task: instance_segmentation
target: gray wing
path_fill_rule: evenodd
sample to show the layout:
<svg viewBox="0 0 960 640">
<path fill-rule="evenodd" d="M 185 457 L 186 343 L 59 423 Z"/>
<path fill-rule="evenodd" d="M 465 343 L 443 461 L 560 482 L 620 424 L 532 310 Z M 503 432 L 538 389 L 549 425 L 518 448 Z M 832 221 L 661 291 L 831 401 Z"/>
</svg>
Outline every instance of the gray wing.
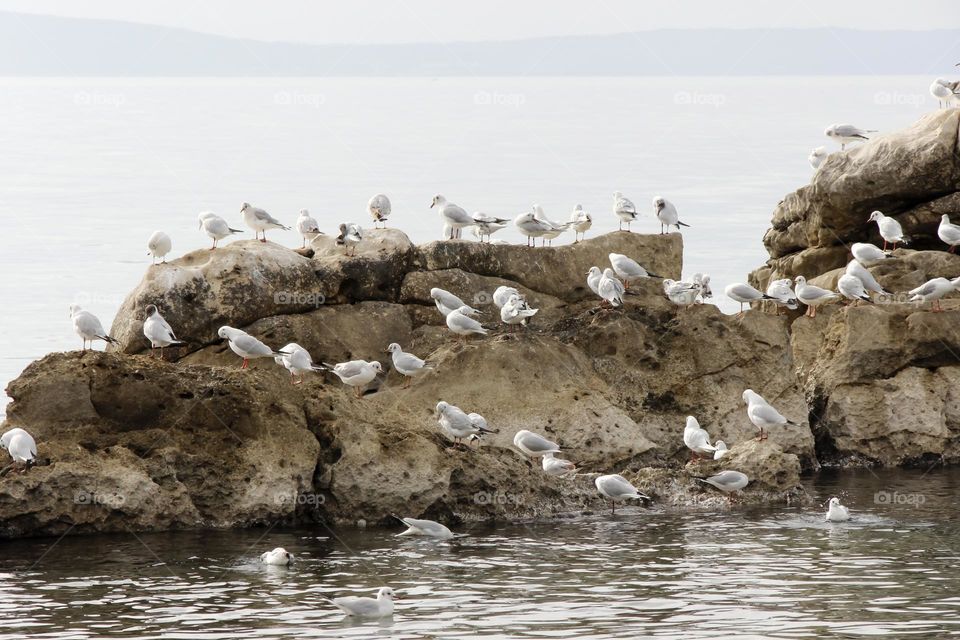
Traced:
<svg viewBox="0 0 960 640">
<path fill-rule="evenodd" d="M 522 444 L 528 449 L 535 452 L 557 451 L 560 449 L 559 445 L 540 436 L 532 433 L 528 433 L 521 440 Z"/>
<path fill-rule="evenodd" d="M 775 424 L 788 422 L 788 420 L 775 409 L 766 403 L 761 405 L 755 405 L 750 410 L 756 417 L 768 423 Z"/>
<path fill-rule="evenodd" d="M 926 296 L 931 294 L 935 292 L 937 283 L 937 279 L 931 280 L 925 283 L 919 287 L 909 292 L 909 294 L 914 295 Z"/>
<path fill-rule="evenodd" d="M 360 360 L 338 363 L 335 368 L 337 373 L 345 377 L 353 377 L 362 373 L 367 362 Z"/>
<path fill-rule="evenodd" d="M 404 369 L 410 370 L 423 368 L 426 364 L 425 361 L 412 354 L 404 352 L 401 352 L 395 355 L 395 365 Z"/>
<path fill-rule="evenodd" d="M 245 334 L 233 337 L 231 341 L 242 351 L 249 354 L 266 356 L 272 354 L 273 350 L 259 340 L 249 335 Z"/>
</svg>

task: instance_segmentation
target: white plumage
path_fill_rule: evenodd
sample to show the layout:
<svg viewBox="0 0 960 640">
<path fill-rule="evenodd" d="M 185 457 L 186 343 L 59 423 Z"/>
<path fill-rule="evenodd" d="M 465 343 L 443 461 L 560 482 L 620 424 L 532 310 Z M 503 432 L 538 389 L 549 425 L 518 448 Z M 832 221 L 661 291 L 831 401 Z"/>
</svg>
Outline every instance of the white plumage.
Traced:
<svg viewBox="0 0 960 640">
<path fill-rule="evenodd" d="M 169 235 L 161 231 L 157 231 L 152 234 L 147 243 L 148 249 L 148 254 L 153 256 L 154 265 L 159 257 L 165 264 L 165 256 L 172 250 L 172 241 Z"/>
</svg>

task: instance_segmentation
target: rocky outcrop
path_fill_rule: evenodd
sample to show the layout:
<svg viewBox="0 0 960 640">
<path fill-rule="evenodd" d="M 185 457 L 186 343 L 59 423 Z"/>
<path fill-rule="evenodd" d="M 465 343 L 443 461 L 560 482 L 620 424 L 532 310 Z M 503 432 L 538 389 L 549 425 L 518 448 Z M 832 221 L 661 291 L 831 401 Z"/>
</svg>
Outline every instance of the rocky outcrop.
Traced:
<svg viewBox="0 0 960 640">
<path fill-rule="evenodd" d="M 873 305 L 825 307 L 812 319 L 800 316 L 790 324 L 791 347 L 807 400 L 819 461 L 828 464 L 923 465 L 960 462 L 960 412 L 953 384 L 960 373 L 960 310 L 936 314 L 909 301 L 906 292 L 935 277 L 960 277 L 960 257 L 950 254 L 936 235 L 940 217 L 946 213 L 960 218 L 960 158 L 957 154 L 960 110 L 950 109 L 930 114 L 905 131 L 878 136 L 864 145 L 831 155 L 808 185 L 787 196 L 777 208 L 765 240 L 770 256 L 768 263 L 751 274 L 751 281 L 763 288 L 770 279 L 805 275 L 813 284 L 833 289 L 851 257 L 846 245 L 853 242 L 873 242 L 882 246 L 875 223 L 867 222 L 870 211 L 878 209 L 897 218 L 913 241 L 868 269 L 891 295 L 875 296 Z"/>
<path fill-rule="evenodd" d="M 449 521 L 532 518 L 604 506 L 592 484 L 596 473 L 682 468 L 687 456 L 681 436 L 686 415 L 696 415 L 713 436 L 731 444 L 750 441 L 755 434 L 739 397 L 745 387 L 761 390 L 799 425 L 771 434 L 778 447 L 768 466 L 788 469 L 787 480 L 759 496 L 784 500 L 798 469 L 817 465 L 802 389 L 794 373 L 787 319 L 757 313 L 738 321 L 708 304 L 680 310 L 665 300 L 658 280 L 635 283 L 624 310 L 602 310 L 584 283 L 589 266 L 606 264 L 610 251 L 631 255 L 662 276 L 680 276 L 681 236 L 613 233 L 573 245 L 540 249 L 452 241 L 415 247 L 397 230 L 380 230 L 350 258 L 322 237 L 304 256 L 270 243 L 240 242 L 153 267 L 123 306 L 111 331 L 122 343 L 112 353 L 54 354 L 32 365 L 11 386 L 7 426 L 22 426 L 36 434 L 46 465 L 0 479 L 0 532 L 7 535 L 198 526 L 226 526 L 315 519 L 378 522 L 397 512 Z M 284 369 L 266 358 L 241 371 L 238 358 L 215 335 L 221 323 L 239 327 L 276 347 L 296 340 L 318 361 L 380 359 L 387 372 L 359 399 L 332 376 L 317 373 L 295 387 Z M 450 334 L 428 296 L 431 286 L 444 286 L 483 311 L 492 334 L 461 343 Z M 498 432 L 467 450 L 451 450 L 432 413 L 440 399 L 482 414 Z M 513 434 L 524 427 L 557 440 L 582 473 L 567 479 L 550 478 L 512 446 Z M 174 363 L 142 356 L 139 309 L 156 303 L 189 344 Z M 490 298 L 501 283 L 519 288 L 542 312 L 522 331 L 505 331 Z M 406 389 L 384 351 L 391 341 L 427 358 L 434 368 Z"/>
</svg>

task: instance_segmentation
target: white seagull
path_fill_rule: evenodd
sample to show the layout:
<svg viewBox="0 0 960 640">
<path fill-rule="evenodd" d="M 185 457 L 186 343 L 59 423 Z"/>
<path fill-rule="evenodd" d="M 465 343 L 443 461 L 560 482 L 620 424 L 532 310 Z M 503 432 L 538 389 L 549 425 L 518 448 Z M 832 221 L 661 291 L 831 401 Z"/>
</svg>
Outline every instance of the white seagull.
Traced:
<svg viewBox="0 0 960 640">
<path fill-rule="evenodd" d="M 703 482 L 711 485 L 723 492 L 728 494 L 745 488 L 749 482 L 749 478 L 741 472 L 730 470 L 725 470 L 714 475 L 704 478 L 697 478 Z"/>
<path fill-rule="evenodd" d="M 166 262 L 165 257 L 172 249 L 172 241 L 169 235 L 161 231 L 157 231 L 152 234 L 147 243 L 148 249 L 148 255 L 152 255 L 154 264 L 158 258 L 164 263 Z"/>
<path fill-rule="evenodd" d="M 451 331 L 462 339 L 471 334 L 486 335 L 489 331 L 481 325 L 482 324 L 468 315 L 477 311 L 466 305 L 463 306 L 448 313 L 446 317 L 446 324 Z"/>
<path fill-rule="evenodd" d="M 591 215 L 583 210 L 582 204 L 578 203 L 571 214 L 569 220 L 575 232 L 575 243 L 579 243 L 580 239 L 585 239 L 585 234 L 592 226 L 592 219 Z"/>
<path fill-rule="evenodd" d="M 323 235 L 319 228 L 317 220 L 311 217 L 307 209 L 301 209 L 298 214 L 298 218 L 296 222 L 296 227 L 303 239 L 302 247 L 306 247 L 306 243 L 318 235 Z"/>
<path fill-rule="evenodd" d="M 494 291 L 492 298 L 494 304 L 499 308 L 501 308 L 509 301 L 510 297 L 515 295 L 522 298 L 524 298 L 516 288 L 502 285 Z"/>
<path fill-rule="evenodd" d="M 531 317 L 537 313 L 539 309 L 530 308 L 528 304 L 517 294 L 511 296 L 507 303 L 502 306 L 500 312 L 501 319 L 506 325 L 513 326 L 524 323 Z"/>
<path fill-rule="evenodd" d="M 960 277 L 950 280 L 942 277 L 938 277 L 930 280 L 918 287 L 908 292 L 910 296 L 909 301 L 922 303 L 929 302 L 933 302 L 931 309 L 934 312 L 943 312 L 940 300 L 944 296 L 960 287 Z"/>
<path fill-rule="evenodd" d="M 611 474 L 598 476 L 595 480 L 595 485 L 599 493 L 611 501 L 611 514 L 615 516 L 615 503 L 629 499 L 639 499 L 645 501 L 650 500 L 649 496 L 640 492 L 622 476 L 617 474 Z"/>
<path fill-rule="evenodd" d="M 736 315 L 741 316 L 744 312 L 744 305 L 763 300 L 772 300 L 774 298 L 744 283 L 734 283 L 725 287 L 724 293 L 729 298 L 740 303 L 740 312 Z"/>
<path fill-rule="evenodd" d="M 661 278 L 661 276 L 648 271 L 637 262 L 625 255 L 616 253 L 611 253 L 607 256 L 616 275 L 623 280 L 625 288 L 628 288 L 630 283 L 637 280 L 648 278 Z"/>
<path fill-rule="evenodd" d="M 277 547 L 270 551 L 262 553 L 259 558 L 261 563 L 274 566 L 288 566 L 294 563 L 294 556 L 281 547 Z"/>
<path fill-rule="evenodd" d="M 485 236 L 488 242 L 490 241 L 490 236 L 494 233 L 506 227 L 510 223 L 508 219 L 501 218 L 477 211 L 471 216 L 475 223 L 474 226 L 478 238 L 482 243 Z"/>
<path fill-rule="evenodd" d="M 391 343 L 387 350 L 391 355 L 394 369 L 405 377 L 404 388 L 408 387 L 412 379 L 420 375 L 426 371 L 432 369 L 432 366 L 428 364 L 422 359 L 411 353 L 404 352 L 398 343 Z"/>
<path fill-rule="evenodd" d="M 714 444 L 715 449 L 714 456 L 713 455 L 714 460 L 718 460 L 728 453 L 729 450 L 725 442 L 721 440 L 717 440 Z"/>
<path fill-rule="evenodd" d="M 528 430 L 520 430 L 515 435 L 513 441 L 514 445 L 524 453 L 531 457 L 537 457 L 549 454 L 555 454 L 560 452 L 560 446 L 556 443 Z"/>
<path fill-rule="evenodd" d="M 486 422 L 478 413 L 479 421 L 456 406 L 441 400 L 436 406 L 436 415 L 439 424 L 446 434 L 454 440 L 454 446 L 462 446 L 461 440 L 475 434 L 480 435 L 487 433 L 499 433 L 499 431 L 486 428 Z"/>
<path fill-rule="evenodd" d="M 433 199 L 430 207 L 438 207 L 439 215 L 445 226 L 449 228 L 449 235 L 448 239 L 460 238 L 462 234 L 462 229 L 476 224 L 475 220 L 469 215 L 465 209 L 453 203 L 447 201 L 444 196 L 437 194 Z"/>
<path fill-rule="evenodd" d="M 623 296 L 625 292 L 625 288 L 622 282 L 617 279 L 612 269 L 606 268 L 603 272 L 602 276 L 597 285 L 597 293 L 601 298 L 613 307 L 619 307 L 623 306 Z"/>
<path fill-rule="evenodd" d="M 892 249 L 895 250 L 898 243 L 909 244 L 909 239 L 903 235 L 902 227 L 898 221 L 891 217 L 885 216 L 881 211 L 873 211 L 867 221 L 877 221 L 880 234 L 884 241 L 884 245 L 883 250 L 886 251 L 888 243 L 892 243 Z"/>
<path fill-rule="evenodd" d="M 782 307 L 786 307 L 787 309 L 794 310 L 798 308 L 797 299 L 792 287 L 792 281 L 789 279 L 779 279 L 770 282 L 767 287 L 766 294 L 775 300 L 777 307 L 777 314 L 779 315 Z"/>
<path fill-rule="evenodd" d="M 849 262 L 845 270 L 845 274 L 854 276 L 860 279 L 866 291 L 879 293 L 885 295 L 889 295 L 874 277 L 870 271 L 868 270 L 855 259 Z"/>
<path fill-rule="evenodd" d="M 563 223 L 559 223 L 549 219 L 546 215 L 542 207 L 538 204 L 533 204 L 533 210 L 535 219 L 549 226 L 551 228 L 542 235 L 542 243 L 550 242 L 552 247 L 552 240 L 556 238 L 568 229 L 572 223 L 571 222 Z"/>
<path fill-rule="evenodd" d="M 677 209 L 672 203 L 657 195 L 653 200 L 654 212 L 661 224 L 661 235 L 664 235 L 664 227 L 668 233 L 671 226 L 675 226 L 679 232 L 681 226 L 688 227 L 691 226 L 679 220 Z"/>
<path fill-rule="evenodd" d="M 864 288 L 862 280 L 856 276 L 846 273 L 838 279 L 837 286 L 838 292 L 847 298 L 855 302 L 864 301 L 872 304 L 872 300 Z"/>
<path fill-rule="evenodd" d="M 323 366 L 338 376 L 343 383 L 354 388 L 354 392 L 357 397 L 362 397 L 364 387 L 376 378 L 377 374 L 382 373 L 382 365 L 377 361 L 354 360 L 333 365 L 323 362 Z"/>
<path fill-rule="evenodd" d="M 761 396 L 749 388 L 743 392 L 742 397 L 747 406 L 747 414 L 749 419 L 759 430 L 758 441 L 766 439 L 767 435 L 764 430 L 771 427 L 781 427 L 787 425 L 797 426 L 797 423 L 789 420 L 781 414 L 774 408 Z"/>
<path fill-rule="evenodd" d="M 839 497 L 832 497 L 829 501 L 827 512 L 824 519 L 831 522 L 839 522 L 848 521 L 850 518 L 850 514 L 848 508 L 840 503 Z"/>
<path fill-rule="evenodd" d="M 807 284 L 805 276 L 797 276 L 795 280 L 796 286 L 796 293 L 797 299 L 808 307 L 806 314 L 813 318 L 816 316 L 816 310 L 818 306 L 829 303 L 840 298 L 837 293 L 816 286 Z"/>
<path fill-rule="evenodd" d="M 334 605 L 348 616 L 362 618 L 381 618 L 391 616 L 394 610 L 394 598 L 398 598 L 390 587 L 381 587 L 378 592 L 376 598 L 346 596 L 348 597 L 330 598 L 326 596 L 320 596 Z"/>
<path fill-rule="evenodd" d="M 259 233 L 263 233 L 262 242 L 266 242 L 265 233 L 267 229 L 277 229 L 290 230 L 285 226 L 264 210 L 244 202 L 241 207 L 241 213 L 246 224 L 255 231 L 255 235 L 259 240 Z"/>
<path fill-rule="evenodd" d="M 520 233 L 527 237 L 527 246 L 531 246 L 535 247 L 535 238 L 541 238 L 553 230 L 552 226 L 536 218 L 535 212 L 520 213 L 514 220 L 514 223 Z"/>
<path fill-rule="evenodd" d="M 638 216 L 636 207 L 632 201 L 624 196 L 619 190 L 613 193 L 614 204 L 613 202 L 613 212 L 620 220 L 619 230 L 622 231 L 622 225 L 625 221 L 628 226 L 627 230 L 629 233 L 631 224 Z"/>
<path fill-rule="evenodd" d="M 391 203 L 388 197 L 383 194 L 375 194 L 368 202 L 367 209 L 373 220 L 375 229 L 381 222 L 386 229 L 386 222 L 391 213 L 392 209 Z"/>
<path fill-rule="evenodd" d="M 954 82 L 948 81 L 942 78 L 937 78 L 930 86 L 930 94 L 938 100 L 938 106 L 942 108 L 945 104 L 949 109 L 951 101 L 956 101 L 958 92 L 960 92 L 960 82 Z"/>
<path fill-rule="evenodd" d="M 235 233 L 241 233 L 243 231 L 231 228 L 224 218 L 210 211 L 199 213 L 198 219 L 199 223 L 198 229 L 202 229 L 213 241 L 212 250 L 217 249 L 217 242 Z"/>
<path fill-rule="evenodd" d="M 950 247 L 949 252 L 953 254 L 958 244 L 960 246 L 960 225 L 952 224 L 948 214 L 943 214 L 938 229 L 938 237 Z"/>
<path fill-rule="evenodd" d="M 833 124 L 824 131 L 825 136 L 841 143 L 841 149 L 844 150 L 846 144 L 856 141 L 870 140 L 866 134 L 875 132 L 875 130 L 864 130 L 849 124 Z"/>
<path fill-rule="evenodd" d="M 710 442 L 710 438 L 708 432 L 702 428 L 696 418 L 692 416 L 687 416 L 683 436 L 683 440 L 684 444 L 692 453 L 691 459 L 712 458 L 717 450 Z"/>
<path fill-rule="evenodd" d="M 304 378 L 305 373 L 313 371 L 324 371 L 325 369 L 322 365 L 318 365 L 313 362 L 310 353 L 303 347 L 296 343 L 290 343 L 281 348 L 280 352 L 286 353 L 283 355 L 279 355 L 274 358 L 276 363 L 283 366 L 290 372 L 292 384 L 297 385 L 302 383 Z"/>
<path fill-rule="evenodd" d="M 452 538 L 453 534 L 447 527 L 440 523 L 430 520 L 423 519 L 405 518 L 395 515 L 392 516 L 408 527 L 405 531 L 401 532 L 396 536 L 422 536 L 444 540 Z"/>
<path fill-rule="evenodd" d="M 561 477 L 576 473 L 576 465 L 567 460 L 556 458 L 554 453 L 548 452 L 542 456 L 542 469 L 548 475 L 556 477 Z"/>
<path fill-rule="evenodd" d="M 664 279 L 662 285 L 669 300 L 675 304 L 682 306 L 686 306 L 693 305 L 696 301 L 696 299 L 700 292 L 700 288 L 694 284 L 683 282 L 678 282 L 671 279 Z"/>
<path fill-rule="evenodd" d="M 362 241 L 363 235 L 362 229 L 359 225 L 347 222 L 339 224 L 339 233 L 335 241 L 337 245 L 345 247 L 345 254 L 350 255 L 355 255 L 356 251 L 356 246 Z"/>
<path fill-rule="evenodd" d="M 851 247 L 851 252 L 854 258 L 862 264 L 866 265 L 892 258 L 894 257 L 885 252 L 875 245 L 868 243 L 854 243 Z"/>
<path fill-rule="evenodd" d="M 814 170 L 818 169 L 828 157 L 828 154 L 825 147 L 821 146 L 812 150 L 808 158 L 809 163 Z"/>
<path fill-rule="evenodd" d="M 35 439 L 25 430 L 18 427 L 6 431 L 0 438 L 0 448 L 7 450 L 14 463 L 24 463 L 28 469 L 35 461 L 37 456 L 37 449 Z"/>
<path fill-rule="evenodd" d="M 87 341 L 91 342 L 91 349 L 93 340 L 102 340 L 111 344 L 118 344 L 118 341 L 107 334 L 98 318 L 91 313 L 82 309 L 79 305 L 74 304 L 69 307 L 71 317 L 75 331 L 83 340 L 83 351 L 85 351 Z"/>
<path fill-rule="evenodd" d="M 187 343 L 178 339 L 169 324 L 159 312 L 158 308 L 154 304 L 146 305 L 144 312 L 146 317 L 144 321 L 142 330 L 145 337 L 150 341 L 151 347 L 151 356 L 155 348 L 160 348 L 160 357 L 163 358 L 163 348 L 173 345 L 182 345 Z"/>
<path fill-rule="evenodd" d="M 226 339 L 232 351 L 243 358 L 241 369 L 248 368 L 249 360 L 258 358 L 282 356 L 288 354 L 282 351 L 275 351 L 259 340 L 241 330 L 227 326 L 222 326 L 218 331 L 218 336 L 222 339 Z"/>
<path fill-rule="evenodd" d="M 445 317 L 451 312 L 467 305 L 463 300 L 448 291 L 434 286 L 430 291 L 430 296 L 434 301 L 439 312 Z M 475 309 L 471 309 L 470 315 L 480 314 L 479 310 Z"/>
<path fill-rule="evenodd" d="M 593 293 L 599 295 L 599 288 L 598 290 L 599 283 L 603 276 L 603 272 L 596 266 L 592 266 L 586 275 L 587 277 L 587 284 Z"/>
</svg>

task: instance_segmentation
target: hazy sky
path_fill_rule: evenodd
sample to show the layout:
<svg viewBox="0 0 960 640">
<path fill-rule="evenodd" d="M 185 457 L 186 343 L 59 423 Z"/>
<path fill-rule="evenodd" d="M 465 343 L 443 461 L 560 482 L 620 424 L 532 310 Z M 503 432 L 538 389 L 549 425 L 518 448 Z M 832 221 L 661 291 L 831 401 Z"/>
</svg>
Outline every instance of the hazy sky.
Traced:
<svg viewBox="0 0 960 640">
<path fill-rule="evenodd" d="M 202 32 L 267 40 L 319 43 L 342 42 L 422 42 L 509 39 L 551 35 L 598 34 L 663 28 L 744 27 L 816 27 L 831 26 L 876 29 L 899 28 L 903 29 L 960 28 L 960 0 L 780 0 L 682 0 L 674 2 L 626 0 L 486 0 L 468 3 L 455 0 L 351 0 L 329 1 L 287 0 L 43 0 L 0 0 L 0 10 L 78 17 L 114 19 L 186 28 Z"/>
</svg>

